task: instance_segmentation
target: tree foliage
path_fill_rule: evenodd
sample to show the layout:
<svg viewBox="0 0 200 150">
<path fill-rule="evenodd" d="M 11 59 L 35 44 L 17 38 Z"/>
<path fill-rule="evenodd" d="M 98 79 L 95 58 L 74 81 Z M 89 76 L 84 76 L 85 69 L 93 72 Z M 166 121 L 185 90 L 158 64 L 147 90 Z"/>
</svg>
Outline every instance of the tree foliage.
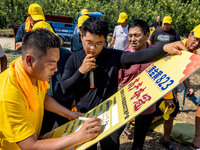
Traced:
<svg viewBox="0 0 200 150">
<path fill-rule="evenodd" d="M 84 8 L 94 11 L 98 11 L 103 10 L 105 13 L 104 19 L 109 23 L 110 31 L 112 32 L 116 24 L 117 26 L 117 21 L 119 13 L 123 11 L 127 13 L 129 18 L 128 17 L 129 22 L 134 19 L 142 19 L 146 21 L 150 24 L 156 19 L 157 15 L 161 15 L 163 17 L 167 15 L 171 16 L 173 20 L 173 24 L 174 28 L 178 30 L 182 36 L 186 35 L 192 30 L 194 26 L 200 24 L 200 18 L 199 11 L 200 9 L 199 0 L 175 0 L 177 1 L 171 0 L 22 0 L 0 0 L 0 22 L 1 28 L 11 28 L 15 24 L 19 24 L 23 23 L 26 19 L 27 15 L 28 7 L 31 3 L 37 3 L 41 5 L 43 9 L 45 14 L 53 14 L 60 15 L 71 16 L 75 17 L 80 10 Z"/>
</svg>

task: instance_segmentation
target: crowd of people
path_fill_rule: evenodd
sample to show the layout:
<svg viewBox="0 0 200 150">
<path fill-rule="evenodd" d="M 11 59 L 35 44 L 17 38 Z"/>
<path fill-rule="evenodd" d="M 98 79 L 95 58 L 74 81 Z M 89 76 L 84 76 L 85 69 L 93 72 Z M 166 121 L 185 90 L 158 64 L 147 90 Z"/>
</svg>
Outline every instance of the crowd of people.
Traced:
<svg viewBox="0 0 200 150">
<path fill-rule="evenodd" d="M 98 136 L 101 125 L 101 119 L 97 118 L 92 118 L 84 122 L 83 126 L 77 132 L 58 138 L 52 139 L 40 140 L 39 137 L 52 130 L 55 121 L 60 126 L 70 120 L 74 120 L 98 105 L 118 91 L 118 86 L 123 87 L 137 76 L 151 64 L 163 56 L 167 53 L 176 55 L 180 55 L 182 50 L 187 50 L 196 54 L 199 47 L 200 49 L 200 25 L 197 26 L 189 33 L 188 38 L 181 41 L 178 31 L 172 28 L 172 18 L 166 15 L 161 22 L 161 16 L 158 16 L 156 21 L 150 26 L 143 20 L 139 19 L 135 19 L 128 24 L 128 16 L 125 12 L 121 12 L 115 28 L 111 42 L 109 46 L 106 44 L 109 31 L 108 23 L 101 18 L 95 17 L 90 17 L 87 9 L 82 9 L 75 32 L 71 39 L 71 51 L 63 47 L 60 37 L 55 33 L 53 28 L 45 21 L 45 17 L 42 9 L 40 5 L 34 3 L 29 6 L 27 19 L 19 28 L 16 35 L 16 49 L 22 50 L 22 56 L 11 62 L 7 70 L 7 62 L 6 55 L 0 45 L 1 70 L 0 79 L 1 80 L 0 89 L 0 149 L 41 149 L 61 149 L 77 145 L 92 139 Z M 141 114 L 135 118 L 135 123 L 134 140 L 132 150 L 142 150 L 145 138 L 151 124 L 155 116 L 163 115 L 163 113 L 159 108 L 163 102 L 166 108 L 176 106 L 176 108 L 164 122 L 164 135 L 159 141 L 168 149 L 174 150 L 177 149 L 170 139 L 170 135 L 173 125 L 173 121 L 179 110 L 179 104 L 176 89 L 169 93 Z M 119 138 L 121 134 L 126 128 L 123 126 L 99 142 L 102 150 L 112 149 L 118 150 L 120 146 Z M 196 128 L 194 140 L 194 148 L 200 148 L 200 107 L 198 103 L 196 114 Z M 195 94 L 191 86 L 188 78 L 184 83 L 188 93 Z M 91 69 L 94 73 L 95 83 L 95 88 L 90 88 L 90 73 Z M 87 149 L 90 150 L 98 149 L 96 144 Z M 150 36 L 150 28 L 156 29 Z M 74 105 L 76 110 L 72 111 Z"/>
</svg>

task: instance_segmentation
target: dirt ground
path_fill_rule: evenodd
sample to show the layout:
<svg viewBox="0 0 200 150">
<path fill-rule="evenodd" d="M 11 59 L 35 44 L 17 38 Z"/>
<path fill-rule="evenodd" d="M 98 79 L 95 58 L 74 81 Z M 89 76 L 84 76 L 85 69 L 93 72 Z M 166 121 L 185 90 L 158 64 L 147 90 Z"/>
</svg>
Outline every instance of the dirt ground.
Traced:
<svg viewBox="0 0 200 150">
<path fill-rule="evenodd" d="M 176 120 L 187 123 L 195 124 L 195 115 L 196 107 L 191 101 L 186 98 L 184 107 L 183 111 L 182 111 L 177 115 Z M 161 135 L 155 132 L 149 131 L 149 132 L 145 140 L 144 146 L 144 150 L 166 150 L 159 142 Z M 0 37 L 0 43 L 5 50 L 7 50 L 6 53 L 9 61 L 12 57 L 16 57 L 21 54 L 20 53 L 19 51 L 15 51 L 14 48 L 14 39 L 13 37 L 9 38 L 5 37 Z M 196 97 L 199 97 L 200 95 L 200 71 L 197 71 L 197 72 L 192 75 L 191 75 L 190 79 L 191 85 L 195 92 Z M 123 133 L 120 138 L 120 150 L 127 150 L 131 149 L 133 140 L 129 140 L 125 134 Z M 175 144 L 179 150 L 191 150 L 193 149 L 192 146 L 186 145 L 182 145 L 178 143 L 175 142 Z M 183 97 L 183 92 L 178 92 L 178 98 L 180 103 L 180 107 L 182 105 Z M 183 84 L 178 85 L 178 89 L 184 89 Z"/>
</svg>

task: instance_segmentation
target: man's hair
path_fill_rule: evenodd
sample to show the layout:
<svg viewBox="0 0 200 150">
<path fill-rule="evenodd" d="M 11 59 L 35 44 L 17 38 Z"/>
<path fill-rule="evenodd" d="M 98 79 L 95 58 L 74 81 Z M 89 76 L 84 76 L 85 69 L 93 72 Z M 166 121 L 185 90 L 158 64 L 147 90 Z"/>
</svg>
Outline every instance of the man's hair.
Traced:
<svg viewBox="0 0 200 150">
<path fill-rule="evenodd" d="M 31 52 L 35 57 L 36 59 L 47 54 L 47 49 L 52 48 L 56 48 L 60 47 L 61 42 L 58 36 L 57 36 L 53 33 L 48 30 L 44 29 L 36 29 L 38 30 L 27 32 L 25 35 L 22 41 L 22 56 L 23 60 L 26 54 Z"/>
<path fill-rule="evenodd" d="M 106 39 L 109 32 L 108 25 L 106 21 L 101 18 L 93 17 L 91 17 L 87 19 L 83 24 L 81 29 L 82 31 L 82 36 L 86 36 L 86 33 L 89 32 L 92 34 L 95 34 L 101 36 L 103 35 L 105 39 Z"/>
<path fill-rule="evenodd" d="M 142 31 L 144 34 L 145 36 L 146 34 L 146 33 L 150 32 L 148 24 L 146 21 L 138 19 L 136 19 L 130 22 L 132 23 L 129 24 L 128 31 L 130 28 L 139 27 L 140 27 Z"/>
</svg>

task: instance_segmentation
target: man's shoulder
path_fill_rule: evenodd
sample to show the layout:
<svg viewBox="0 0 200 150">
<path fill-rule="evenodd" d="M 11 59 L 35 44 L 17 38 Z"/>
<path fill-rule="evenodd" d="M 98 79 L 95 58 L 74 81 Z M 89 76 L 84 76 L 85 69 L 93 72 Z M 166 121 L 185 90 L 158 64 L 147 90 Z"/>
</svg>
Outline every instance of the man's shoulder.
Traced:
<svg viewBox="0 0 200 150">
<path fill-rule="evenodd" d="M 173 28 L 168 32 L 171 34 L 175 35 L 179 35 L 179 32 Z"/>
<path fill-rule="evenodd" d="M 0 74 L 1 85 L 0 83 L 0 99 L 4 99 L 6 98 L 10 99 L 14 97 L 19 97 L 21 93 L 22 93 L 20 89 L 19 84 L 16 79 L 16 77 L 14 69 L 10 68 L 6 69 L 3 73 Z"/>
<path fill-rule="evenodd" d="M 80 32 L 73 34 L 71 38 L 79 38 L 80 36 Z"/>
<path fill-rule="evenodd" d="M 122 25 L 117 25 L 116 27 L 115 25 L 115 30 L 123 28 L 120 26 Z"/>
<path fill-rule="evenodd" d="M 25 22 L 24 22 L 20 25 L 19 29 L 25 29 Z"/>
</svg>

